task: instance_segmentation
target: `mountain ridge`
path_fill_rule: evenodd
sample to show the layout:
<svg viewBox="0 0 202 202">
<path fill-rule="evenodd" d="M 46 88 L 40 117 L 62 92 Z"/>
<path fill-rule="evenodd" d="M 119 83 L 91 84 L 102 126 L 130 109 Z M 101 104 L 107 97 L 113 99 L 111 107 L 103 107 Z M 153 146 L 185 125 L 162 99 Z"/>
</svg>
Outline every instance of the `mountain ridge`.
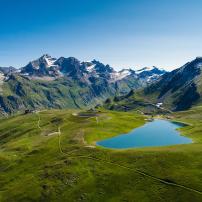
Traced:
<svg viewBox="0 0 202 202">
<path fill-rule="evenodd" d="M 96 60 L 89 62 L 82 62 L 73 57 L 64 58 L 66 57 L 54 58 L 47 54 L 45 54 L 37 59 L 29 62 L 27 65 L 19 69 L 13 69 L 6 74 L 2 71 L 0 79 L 1 80 L 0 87 L 0 106 L 1 110 L 9 114 L 28 109 L 57 108 L 89 108 L 101 103 L 109 97 L 116 95 L 123 95 L 128 93 L 132 89 L 137 89 L 147 85 L 160 77 L 165 72 L 160 72 L 157 77 L 150 81 L 148 78 L 151 77 L 151 73 L 146 74 L 140 78 L 133 69 L 124 69 L 116 72 L 110 65 L 106 65 Z"/>
<path fill-rule="evenodd" d="M 159 92 L 157 97 L 156 98 L 157 102 L 163 102 L 167 106 L 173 110 L 185 110 L 191 107 L 192 105 L 197 103 L 200 99 L 202 93 L 201 90 L 201 84 L 202 78 L 201 74 L 202 64 L 202 57 L 196 57 L 195 59 L 190 62 L 187 63 L 181 67 L 170 72 L 164 74 L 159 81 L 146 88 L 145 88 L 144 92 L 146 96 L 151 95 L 157 92 L 158 91 Z M 185 106 L 182 106 L 182 102 L 183 104 Z"/>
<path fill-rule="evenodd" d="M 143 80 L 146 76 L 152 76 L 153 73 L 156 73 L 156 75 L 160 75 L 165 73 L 166 71 L 156 67 L 153 69 L 146 69 L 140 74 L 138 71 L 140 70 L 134 70 L 129 68 L 127 69 L 122 69 L 119 71 L 114 70 L 109 64 L 105 65 L 97 60 L 93 60 L 89 62 L 80 62 L 77 58 L 73 57 L 64 58 L 66 57 L 64 57 L 54 58 L 47 54 L 44 54 L 44 55 L 37 59 L 30 62 L 25 66 L 19 69 L 21 69 L 21 73 L 27 74 L 30 76 L 34 75 L 37 76 L 56 76 L 61 76 L 64 74 L 68 74 L 69 72 L 69 76 L 71 76 L 77 73 L 88 73 L 88 74 L 92 73 L 96 73 L 100 75 L 104 74 L 109 77 L 110 75 L 113 79 L 118 78 L 116 79 L 120 80 L 119 77 L 123 78 L 123 74 L 121 73 L 126 72 L 125 76 L 127 76 L 136 74 L 138 76 L 139 74 Z M 149 72 L 149 75 L 147 75 L 147 72 Z M 84 75 L 79 75 L 82 76 Z"/>
<path fill-rule="evenodd" d="M 142 89 L 135 92 L 128 96 L 124 96 L 115 99 L 116 102 L 106 107 L 120 110 L 124 109 L 128 110 L 144 106 L 146 107 L 151 106 L 148 108 L 155 108 L 166 111 L 179 111 L 186 110 L 196 105 L 200 105 L 202 102 L 202 57 L 196 57 L 195 59 L 176 69 L 170 72 L 164 73 L 159 79 Z"/>
</svg>

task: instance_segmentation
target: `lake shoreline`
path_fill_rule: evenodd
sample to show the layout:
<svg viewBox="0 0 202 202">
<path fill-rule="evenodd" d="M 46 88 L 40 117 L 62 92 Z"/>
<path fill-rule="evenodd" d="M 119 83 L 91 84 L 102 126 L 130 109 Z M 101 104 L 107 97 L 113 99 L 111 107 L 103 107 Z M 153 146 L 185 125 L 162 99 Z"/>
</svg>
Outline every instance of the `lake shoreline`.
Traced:
<svg viewBox="0 0 202 202">
<path fill-rule="evenodd" d="M 174 120 L 162 119 L 158 117 L 159 118 L 154 118 L 153 121 L 147 122 L 144 125 L 134 129 L 128 133 L 126 134 L 122 134 L 96 142 L 96 146 L 100 148 L 110 149 L 115 150 L 123 150 L 143 148 L 165 147 L 172 146 L 189 144 L 194 143 L 192 139 L 187 137 L 180 133 L 181 132 L 177 129 L 188 126 L 188 124 L 183 123 L 179 121 Z M 166 134 L 167 141 L 166 141 L 162 138 L 163 134 Z M 160 128 L 163 126 L 158 126 L 159 123 L 165 125 L 165 128 Z M 150 139 L 148 142 L 146 139 L 148 135 L 154 137 L 149 137 Z M 170 134 L 167 134 L 168 132 L 166 126 L 169 130 L 172 129 L 172 133 L 170 130 Z M 139 139 L 137 139 L 137 132 L 142 133 L 139 135 Z M 127 142 L 126 138 L 129 138 L 130 140 L 127 144 Z M 130 145 L 125 147 L 124 148 L 123 144 Z M 159 128 L 162 129 L 159 131 L 155 131 Z M 134 141 L 134 145 L 132 145 L 131 141 Z M 175 140 L 173 135 L 177 136 Z M 153 124 L 155 124 L 153 129 L 152 126 Z M 136 141 L 131 137 L 136 138 Z M 144 131 L 146 127 L 147 131 Z M 162 143 L 158 142 L 162 140 Z M 135 135 L 134 137 L 134 133 L 136 133 Z M 145 141 L 146 143 L 143 142 Z"/>
</svg>

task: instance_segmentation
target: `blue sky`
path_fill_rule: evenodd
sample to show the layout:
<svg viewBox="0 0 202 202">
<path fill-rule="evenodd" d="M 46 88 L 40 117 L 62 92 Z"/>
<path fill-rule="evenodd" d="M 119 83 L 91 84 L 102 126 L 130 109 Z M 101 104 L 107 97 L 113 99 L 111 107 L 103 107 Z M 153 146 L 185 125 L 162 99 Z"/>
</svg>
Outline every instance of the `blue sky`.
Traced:
<svg viewBox="0 0 202 202">
<path fill-rule="evenodd" d="M 20 67 L 24 65 L 29 61 L 38 57 L 45 53 L 49 54 L 56 57 L 63 56 L 74 56 L 81 60 L 88 60 L 97 59 L 118 69 L 127 67 L 136 68 L 155 65 L 167 69 L 173 69 L 182 65 L 189 60 L 202 55 L 202 0 L 98 0 L 0 0 L 0 66 L 6 66 L 11 65 L 16 67 Z"/>
</svg>

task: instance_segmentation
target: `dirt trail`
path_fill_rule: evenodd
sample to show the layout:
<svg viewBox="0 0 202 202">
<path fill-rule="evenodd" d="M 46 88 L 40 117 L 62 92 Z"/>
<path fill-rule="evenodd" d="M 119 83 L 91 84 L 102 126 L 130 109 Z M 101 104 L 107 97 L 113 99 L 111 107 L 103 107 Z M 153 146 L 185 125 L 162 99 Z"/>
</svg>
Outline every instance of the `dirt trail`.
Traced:
<svg viewBox="0 0 202 202">
<path fill-rule="evenodd" d="M 43 111 L 38 111 L 36 114 L 38 115 L 37 127 L 41 130 L 42 130 L 41 126 L 40 125 L 41 119 L 40 112 L 41 112 Z M 49 136 L 59 134 L 60 135 L 61 134 L 60 129 L 60 127 L 58 127 L 58 131 L 54 132 L 52 132 L 46 135 Z M 46 110 L 42 110 L 44 111 Z"/>
<path fill-rule="evenodd" d="M 58 145 L 60 152 L 60 153 L 65 154 L 62 149 L 61 144 L 61 131 L 59 126 L 58 128 L 58 132 L 57 133 L 59 138 L 58 139 Z"/>
<path fill-rule="evenodd" d="M 37 127 L 41 130 L 40 124 L 41 118 L 38 112 L 37 114 L 38 116 Z"/>
</svg>

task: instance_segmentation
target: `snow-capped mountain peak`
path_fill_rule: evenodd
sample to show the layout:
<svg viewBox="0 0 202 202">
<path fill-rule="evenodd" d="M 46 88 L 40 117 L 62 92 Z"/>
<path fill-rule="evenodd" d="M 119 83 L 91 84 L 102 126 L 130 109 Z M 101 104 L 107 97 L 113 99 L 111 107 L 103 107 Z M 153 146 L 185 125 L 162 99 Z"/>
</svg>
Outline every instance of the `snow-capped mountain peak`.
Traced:
<svg viewBox="0 0 202 202">
<path fill-rule="evenodd" d="M 117 71 L 109 65 L 106 65 L 96 60 L 88 62 L 82 62 L 77 59 L 73 57 L 66 58 L 61 56 L 59 59 L 54 58 L 47 54 L 44 55 L 37 59 L 29 63 L 25 67 L 21 68 L 20 73 L 24 75 L 29 76 L 32 78 L 36 78 L 41 77 L 42 80 L 44 76 L 45 77 L 50 77 L 56 79 L 59 77 L 65 77 L 63 76 L 74 78 L 80 78 L 89 82 L 93 81 L 98 78 L 103 79 L 110 83 L 117 82 L 124 79 L 125 80 L 130 79 L 128 80 L 134 79 L 142 82 L 146 81 L 150 82 L 151 80 L 154 81 L 164 73 L 166 72 L 155 67 L 156 66 L 150 67 L 145 67 L 141 69 L 136 71 L 131 69 L 124 69 Z"/>
</svg>

